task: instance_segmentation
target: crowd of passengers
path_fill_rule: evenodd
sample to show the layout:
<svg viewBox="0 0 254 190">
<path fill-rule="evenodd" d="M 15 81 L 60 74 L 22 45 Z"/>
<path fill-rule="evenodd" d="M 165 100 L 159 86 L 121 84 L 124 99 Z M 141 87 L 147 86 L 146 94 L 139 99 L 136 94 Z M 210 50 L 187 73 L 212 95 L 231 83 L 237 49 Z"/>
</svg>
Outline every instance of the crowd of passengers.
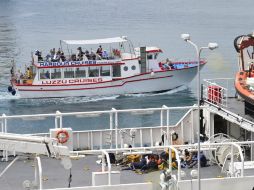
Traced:
<svg viewBox="0 0 254 190">
<path fill-rule="evenodd" d="M 113 52 L 113 56 L 109 55 L 109 53 L 105 50 L 103 50 L 101 45 L 100 45 L 97 50 L 96 53 L 93 51 L 89 52 L 88 50 L 83 51 L 81 47 L 78 47 L 77 49 L 77 53 L 75 54 L 70 55 L 69 57 L 65 56 L 64 52 L 59 48 L 56 52 L 56 50 L 55 48 L 51 49 L 49 53 L 46 55 L 45 60 L 42 56 L 42 52 L 41 52 L 37 50 L 36 49 L 35 54 L 38 58 L 38 61 L 56 62 L 73 61 L 77 61 L 94 60 L 109 59 L 113 59 L 116 57 L 120 57 L 120 50 L 116 49 L 113 49 L 112 54 Z"/>
<path fill-rule="evenodd" d="M 158 154 L 151 154 L 141 155 L 135 154 L 123 156 L 119 156 L 112 153 L 110 153 L 110 162 L 114 164 L 117 164 L 122 166 L 122 170 L 131 170 L 136 172 L 140 174 L 147 173 L 153 171 L 160 170 L 164 170 L 168 168 L 169 154 L 169 149 Z M 198 161 L 198 156 L 197 151 L 190 151 L 186 149 L 181 152 L 181 164 L 180 162 L 181 168 L 190 168 L 197 167 Z M 200 165 L 201 167 L 205 167 L 209 166 L 207 162 L 207 159 L 203 153 L 202 151 L 200 154 Z M 171 153 L 172 162 L 171 160 L 172 168 L 173 169 L 177 169 L 178 167 L 178 163 L 176 159 L 175 153 L 173 150 Z"/>
</svg>

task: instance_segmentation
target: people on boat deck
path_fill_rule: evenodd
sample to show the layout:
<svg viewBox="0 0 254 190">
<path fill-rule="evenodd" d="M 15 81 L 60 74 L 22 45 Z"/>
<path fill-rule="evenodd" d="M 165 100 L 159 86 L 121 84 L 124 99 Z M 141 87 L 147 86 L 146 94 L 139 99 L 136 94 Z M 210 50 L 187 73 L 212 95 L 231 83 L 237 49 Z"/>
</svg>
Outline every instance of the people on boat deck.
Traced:
<svg viewBox="0 0 254 190">
<path fill-rule="evenodd" d="M 113 49 L 113 55 L 117 57 L 120 57 L 121 52 L 119 52 L 121 51 L 117 49 Z"/>
<path fill-rule="evenodd" d="M 102 46 L 100 44 L 99 46 L 96 53 L 102 57 L 103 49 L 102 51 Z"/>
<path fill-rule="evenodd" d="M 78 61 L 82 61 L 83 59 L 84 52 L 83 52 L 81 47 L 79 47 L 78 46 L 77 51 L 76 57 Z"/>
<path fill-rule="evenodd" d="M 46 79 L 49 79 L 50 77 L 49 71 L 46 71 L 45 76 Z"/>
<path fill-rule="evenodd" d="M 189 152 L 186 148 L 184 151 L 184 159 L 182 163 L 181 162 L 181 167 L 185 168 L 186 167 L 191 168 L 196 165 L 198 164 L 198 153 L 197 151 Z M 205 167 L 210 166 L 207 164 L 207 160 L 202 150 L 200 153 L 200 165 L 201 167 Z"/>
<path fill-rule="evenodd" d="M 108 54 L 106 50 L 105 49 L 102 53 L 102 58 L 104 59 L 108 59 L 109 55 L 108 57 Z"/>
<path fill-rule="evenodd" d="M 86 55 L 88 59 L 89 57 L 89 51 L 87 50 L 85 50 L 85 57 Z"/>
<path fill-rule="evenodd" d="M 20 83 L 20 79 L 23 79 L 23 75 L 19 69 L 15 75 L 16 80 L 18 84 Z"/>
<path fill-rule="evenodd" d="M 165 65 L 168 65 L 166 66 L 170 69 L 174 69 L 174 65 L 173 65 L 172 61 L 170 61 L 167 57 Z"/>
<path fill-rule="evenodd" d="M 90 59 L 92 60 L 96 60 L 96 55 L 92 50 L 90 54 Z"/>
<path fill-rule="evenodd" d="M 60 56 L 60 61 L 64 62 L 65 60 L 66 62 L 66 56 L 65 58 L 64 52 L 61 51 Z"/>
<path fill-rule="evenodd" d="M 74 54 L 72 54 L 70 58 L 70 61 L 77 61 L 76 55 Z"/>
<path fill-rule="evenodd" d="M 13 78 L 14 75 L 14 67 L 11 67 L 10 73 Z"/>
<path fill-rule="evenodd" d="M 26 77 L 27 79 L 31 79 L 32 77 L 32 73 L 29 67 L 27 67 L 26 73 Z"/>
<path fill-rule="evenodd" d="M 53 59 L 56 53 L 55 48 L 54 48 L 50 50 L 51 59 Z"/>
<path fill-rule="evenodd" d="M 158 169 L 158 165 L 160 165 L 160 160 L 158 155 L 153 155 L 153 154 L 151 155 L 144 155 L 139 162 L 134 162 L 130 163 L 130 165 L 128 167 L 124 168 L 121 169 L 124 170 L 133 170 L 140 169 L 142 173 L 143 172 L 144 172 L 148 170 L 156 170 Z"/>
<path fill-rule="evenodd" d="M 38 58 L 38 61 L 43 61 L 42 54 L 38 49 L 37 51 L 36 49 L 35 54 Z"/>
</svg>

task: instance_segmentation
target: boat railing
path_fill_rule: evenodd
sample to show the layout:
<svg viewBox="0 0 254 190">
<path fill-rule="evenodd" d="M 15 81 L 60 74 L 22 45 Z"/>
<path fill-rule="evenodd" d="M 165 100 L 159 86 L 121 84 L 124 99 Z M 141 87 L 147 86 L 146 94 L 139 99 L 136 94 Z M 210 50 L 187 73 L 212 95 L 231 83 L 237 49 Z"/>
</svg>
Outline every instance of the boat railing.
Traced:
<svg viewBox="0 0 254 190">
<path fill-rule="evenodd" d="M 202 92 L 203 98 L 203 100 L 208 103 L 211 104 L 221 107 L 227 107 L 228 105 L 228 98 L 232 98 L 236 96 L 236 92 L 234 86 L 234 79 L 232 78 L 216 78 L 214 79 L 204 79 L 203 90 L 203 94 Z"/>
</svg>

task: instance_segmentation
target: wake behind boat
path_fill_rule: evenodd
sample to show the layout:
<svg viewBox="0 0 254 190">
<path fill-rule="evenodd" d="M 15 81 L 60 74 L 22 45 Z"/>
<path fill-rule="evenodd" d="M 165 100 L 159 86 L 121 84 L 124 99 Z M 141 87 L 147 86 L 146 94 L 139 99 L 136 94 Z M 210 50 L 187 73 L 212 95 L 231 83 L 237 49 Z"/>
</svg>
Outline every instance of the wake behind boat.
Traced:
<svg viewBox="0 0 254 190">
<path fill-rule="evenodd" d="M 43 57 L 41 52 L 37 50 L 32 56 L 32 63 L 27 69 L 24 75 L 14 66 L 11 71 L 12 75 L 11 84 L 8 89 L 13 95 L 19 94 L 21 98 L 39 98 L 76 96 L 115 95 L 157 92 L 167 91 L 189 83 L 195 77 L 197 69 L 197 62 L 173 62 L 168 59 L 165 61 L 160 61 L 156 58 L 163 52 L 159 47 L 142 47 L 134 48 L 130 40 L 126 36 L 120 37 L 90 40 L 61 40 L 58 52 L 54 49 L 50 50 L 49 54 Z M 98 48 L 95 53 L 91 47 L 96 45 Z M 75 55 L 71 49 L 77 49 L 78 52 Z M 207 62 L 201 60 L 201 67 Z M 66 48 L 62 48 L 65 43 Z M 86 49 L 84 52 L 81 48 Z"/>
</svg>

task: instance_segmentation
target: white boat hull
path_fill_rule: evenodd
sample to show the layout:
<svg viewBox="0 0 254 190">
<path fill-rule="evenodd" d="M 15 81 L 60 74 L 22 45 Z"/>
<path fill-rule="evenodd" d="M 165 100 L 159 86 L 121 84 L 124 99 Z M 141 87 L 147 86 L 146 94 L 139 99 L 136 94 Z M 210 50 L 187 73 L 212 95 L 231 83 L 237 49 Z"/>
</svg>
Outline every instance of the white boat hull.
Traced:
<svg viewBox="0 0 254 190">
<path fill-rule="evenodd" d="M 21 98 L 41 98 L 58 97 L 93 96 L 116 95 L 128 94 L 139 93 L 144 93 L 165 91 L 173 89 L 180 86 L 188 84 L 196 75 L 196 67 L 183 69 L 167 71 L 161 71 L 143 74 L 111 81 L 98 83 L 89 84 L 69 85 L 25 85 L 13 86 L 16 90 Z"/>
</svg>

